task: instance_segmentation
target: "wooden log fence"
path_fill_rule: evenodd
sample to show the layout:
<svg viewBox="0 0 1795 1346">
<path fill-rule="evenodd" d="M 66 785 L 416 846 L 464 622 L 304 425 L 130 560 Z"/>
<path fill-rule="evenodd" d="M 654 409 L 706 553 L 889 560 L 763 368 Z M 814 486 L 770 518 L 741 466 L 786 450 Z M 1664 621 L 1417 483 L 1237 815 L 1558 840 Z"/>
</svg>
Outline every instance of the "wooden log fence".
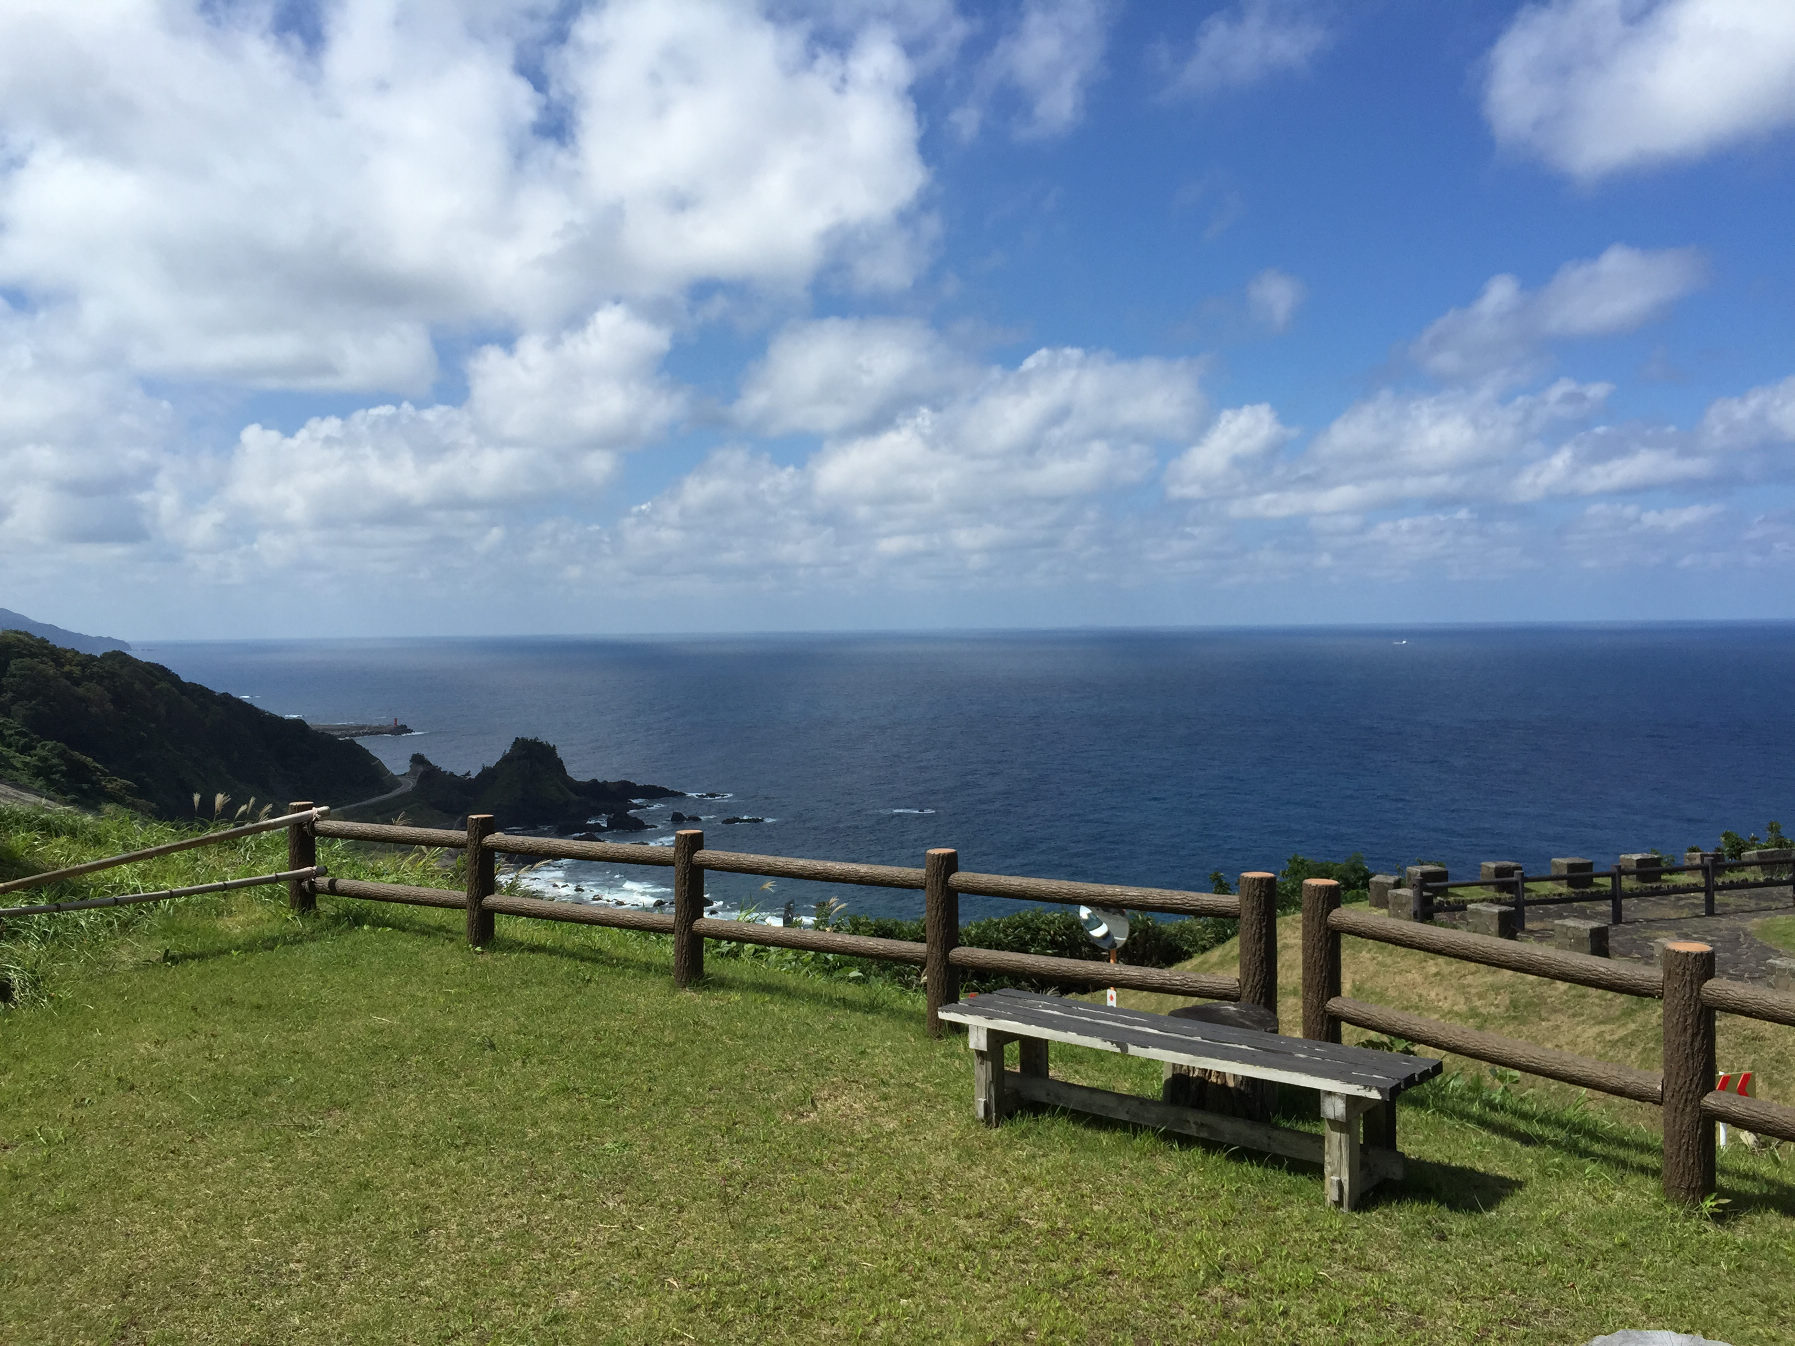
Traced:
<svg viewBox="0 0 1795 1346">
<path fill-rule="evenodd" d="M 1666 944 L 1660 969 L 1621 965 L 1592 956 L 1522 944 L 1492 936 L 1392 920 L 1340 907 L 1338 883 L 1314 878 L 1303 885 L 1303 1034 L 1316 1041 L 1338 1042 L 1343 1023 L 1497 1065 L 1661 1107 L 1663 1123 L 1662 1178 L 1665 1195 L 1683 1204 L 1700 1204 L 1715 1190 L 1715 1123 L 1722 1121 L 1760 1134 L 1795 1141 L 1795 1107 L 1716 1091 L 1716 1012 L 1795 1026 L 1795 995 L 1716 977 L 1713 950 L 1706 944 L 1682 941 Z M 1341 980 L 1341 938 L 1347 936 L 1616 993 L 1662 1001 L 1662 1070 L 1656 1072 L 1587 1057 L 1343 996 Z"/>
<path fill-rule="evenodd" d="M 496 831 L 490 819 L 475 815 L 464 831 L 317 820 L 303 824 L 312 837 L 460 850 L 479 858 L 467 865 L 464 892 L 327 877 L 311 885 L 313 892 L 376 901 L 467 909 L 469 942 L 481 946 L 493 938 L 493 916 L 509 915 L 667 934 L 673 936 L 673 980 L 685 988 L 703 977 L 705 941 L 719 940 L 880 960 L 922 967 L 925 992 L 925 1023 L 932 1036 L 942 1032 L 937 1010 L 958 999 L 962 971 L 1010 975 L 1085 987 L 1108 986 L 1259 1005 L 1276 1015 L 1276 877 L 1263 871 L 1243 875 L 1236 895 L 959 871 L 954 849 L 931 849 L 917 868 L 708 849 L 698 828 L 678 831 L 672 847 L 538 837 Z M 961 894 L 1065 905 L 1104 905 L 1174 915 L 1238 919 L 1241 933 L 1237 975 L 1212 975 L 966 947 L 958 943 Z M 919 891 L 924 897 L 924 941 L 916 942 L 705 916 L 704 874 L 708 871 Z M 499 855 L 537 859 L 572 859 L 673 869 L 672 912 L 652 912 L 497 894 L 495 861 Z"/>
</svg>

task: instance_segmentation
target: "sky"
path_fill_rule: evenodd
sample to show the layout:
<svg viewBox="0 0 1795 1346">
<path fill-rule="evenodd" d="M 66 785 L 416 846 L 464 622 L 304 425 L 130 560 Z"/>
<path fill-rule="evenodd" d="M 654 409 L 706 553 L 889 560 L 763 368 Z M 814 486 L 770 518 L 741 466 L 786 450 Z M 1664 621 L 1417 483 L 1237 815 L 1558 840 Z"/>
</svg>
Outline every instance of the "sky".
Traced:
<svg viewBox="0 0 1795 1346">
<path fill-rule="evenodd" d="M 1035 0 L 957 5 L 953 0 L 517 0 L 8 0 L 0 9 L 0 604 L 70 628 L 141 638 L 1795 618 L 1795 5 L 1782 0 L 1578 0 L 1445 6 L 1433 0 Z"/>
</svg>

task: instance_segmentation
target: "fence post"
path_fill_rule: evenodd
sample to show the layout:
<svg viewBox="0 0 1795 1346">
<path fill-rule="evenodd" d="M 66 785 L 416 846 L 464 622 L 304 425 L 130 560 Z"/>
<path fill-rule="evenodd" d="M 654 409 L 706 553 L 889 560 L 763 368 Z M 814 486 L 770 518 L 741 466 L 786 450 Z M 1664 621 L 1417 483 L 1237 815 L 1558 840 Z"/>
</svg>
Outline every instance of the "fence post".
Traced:
<svg viewBox="0 0 1795 1346">
<path fill-rule="evenodd" d="M 1702 871 L 1704 890 L 1704 916 L 1711 917 L 1715 915 L 1715 893 L 1717 852 L 1704 851 L 1702 857 Z"/>
<path fill-rule="evenodd" d="M 494 933 L 494 914 L 483 907 L 483 900 L 496 892 L 495 853 L 484 845 L 484 840 L 496 830 L 494 815 L 469 815 L 466 822 L 465 889 L 467 941 L 471 947 L 482 948 L 492 941 Z"/>
<path fill-rule="evenodd" d="M 704 977 L 704 939 L 695 933 L 693 923 L 701 917 L 705 904 L 704 872 L 694 861 L 695 854 L 703 848 L 703 831 L 698 829 L 677 830 L 674 839 L 674 927 L 673 980 L 676 988 L 684 989 Z"/>
<path fill-rule="evenodd" d="M 1239 882 L 1238 963 L 1239 1003 L 1259 1005 L 1271 1013 L 1275 1022 L 1278 1011 L 1277 971 L 1276 876 L 1268 872 L 1249 872 L 1241 874 Z"/>
<path fill-rule="evenodd" d="M 1513 902 L 1515 917 L 1515 929 L 1518 931 L 1524 928 L 1525 914 L 1525 878 L 1524 869 L 1516 873 L 1514 877 L 1514 895 Z"/>
<path fill-rule="evenodd" d="M 1621 867 L 1618 863 L 1611 873 L 1610 912 L 1610 925 L 1618 925 L 1624 922 L 1622 886 L 1623 880 Z M 1637 865 L 1634 870 L 1637 881 Z"/>
<path fill-rule="evenodd" d="M 1714 1087 L 1716 1079 L 1715 1012 L 1702 1004 L 1702 986 L 1715 975 L 1715 957 L 1709 944 L 1676 940 L 1663 949 L 1663 1071 L 1662 1102 L 1663 1142 L 1663 1189 L 1669 1200 L 1697 1205 L 1713 1192 L 1715 1184 L 1715 1124 L 1702 1114 L 1701 1101 Z"/>
<path fill-rule="evenodd" d="M 1302 888 L 1303 911 L 1302 928 L 1302 978 L 1303 1038 L 1337 1044 L 1341 1038 L 1340 1022 L 1326 1013 L 1327 1000 L 1341 994 L 1340 934 L 1329 928 L 1328 918 L 1340 905 L 1340 887 L 1337 881 L 1329 879 L 1306 879 Z"/>
<path fill-rule="evenodd" d="M 316 866 L 316 836 L 313 822 L 305 821 L 288 824 L 287 832 L 287 867 L 290 870 Z M 315 893 L 308 881 L 292 879 L 287 881 L 289 906 L 292 911 L 301 913 L 314 911 L 316 907 Z M 288 804 L 287 813 L 295 813 L 312 809 L 315 804 L 311 801 L 301 801 Z"/>
<path fill-rule="evenodd" d="M 925 976 L 927 1033 L 938 1038 L 943 1033 L 939 1009 L 959 999 L 959 973 L 949 960 L 952 949 L 957 945 L 959 929 L 958 894 L 947 881 L 958 870 L 958 852 L 951 848 L 936 848 L 926 851 L 924 880 L 925 902 Z"/>
</svg>

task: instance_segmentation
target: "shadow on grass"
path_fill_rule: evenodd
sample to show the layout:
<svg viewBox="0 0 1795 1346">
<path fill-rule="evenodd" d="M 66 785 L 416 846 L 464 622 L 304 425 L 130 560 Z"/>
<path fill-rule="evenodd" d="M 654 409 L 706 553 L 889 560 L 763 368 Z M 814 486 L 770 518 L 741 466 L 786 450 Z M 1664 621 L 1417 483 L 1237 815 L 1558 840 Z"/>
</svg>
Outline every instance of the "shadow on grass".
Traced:
<svg viewBox="0 0 1795 1346">
<path fill-rule="evenodd" d="M 1648 1129 L 1609 1119 L 1580 1105 L 1558 1108 L 1533 1100 L 1525 1092 L 1463 1087 L 1456 1090 L 1429 1091 L 1415 1101 L 1433 1114 L 1469 1125 L 1523 1148 L 1547 1150 L 1602 1167 L 1652 1179 L 1662 1176 L 1661 1140 Z M 1728 1218 L 1760 1210 L 1795 1216 L 1795 1172 L 1788 1178 L 1742 1167 L 1756 1157 L 1736 1161 L 1727 1155 L 1717 1184 L 1724 1203 L 1714 1212 L 1715 1218 Z M 1774 1150 L 1767 1156 L 1771 1162 L 1780 1162 Z"/>
<path fill-rule="evenodd" d="M 1357 1209 L 1387 1204 L 1424 1204 L 1459 1213 L 1492 1213 L 1525 1185 L 1520 1180 L 1452 1164 L 1409 1158 L 1405 1159 L 1406 1175 L 1401 1182 L 1382 1182 L 1371 1189 Z M 1313 1178 L 1317 1201 L 1323 1201 L 1322 1170 L 1317 1164 L 1209 1141 L 1156 1128 L 1053 1107 L 1028 1107 L 1016 1115 L 1038 1119 L 1057 1118 L 1091 1129 L 1138 1135 L 1157 1135 L 1173 1149 L 1219 1152 L 1231 1162 Z"/>
</svg>

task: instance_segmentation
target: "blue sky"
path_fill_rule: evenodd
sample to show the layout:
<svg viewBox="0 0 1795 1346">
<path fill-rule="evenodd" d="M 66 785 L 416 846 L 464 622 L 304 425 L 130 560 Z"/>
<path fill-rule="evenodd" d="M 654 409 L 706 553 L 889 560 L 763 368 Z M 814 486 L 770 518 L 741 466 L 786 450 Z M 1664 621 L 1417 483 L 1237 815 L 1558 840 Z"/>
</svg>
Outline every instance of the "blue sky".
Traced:
<svg viewBox="0 0 1795 1346">
<path fill-rule="evenodd" d="M 0 12 L 0 603 L 67 626 L 148 637 L 1795 617 L 1795 249 L 1795 7 L 1766 0 L 1562 0 L 1528 5 L 1251 0 L 1164 6 L 1087 0 L 589 3 L 13 3 Z"/>
</svg>

